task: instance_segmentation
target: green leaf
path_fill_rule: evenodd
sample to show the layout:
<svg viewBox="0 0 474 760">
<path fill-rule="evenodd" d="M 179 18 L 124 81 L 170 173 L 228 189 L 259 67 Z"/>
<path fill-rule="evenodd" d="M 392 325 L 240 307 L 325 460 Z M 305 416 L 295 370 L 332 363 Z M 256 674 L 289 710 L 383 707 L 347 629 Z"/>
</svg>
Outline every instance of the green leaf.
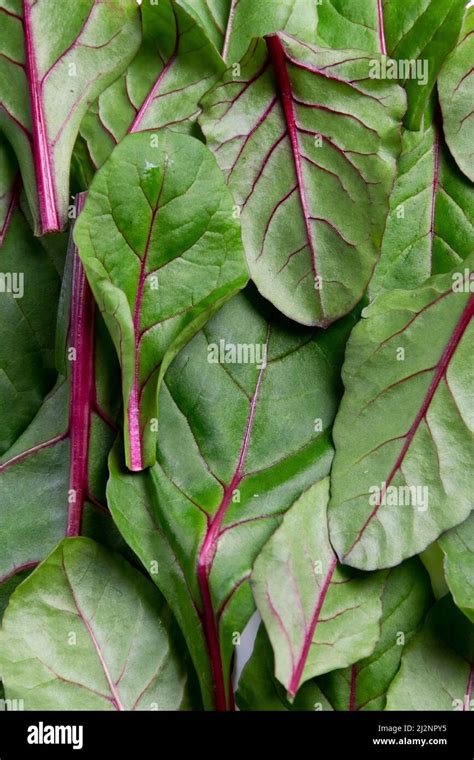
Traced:
<svg viewBox="0 0 474 760">
<path fill-rule="evenodd" d="M 428 616 L 423 630 L 414 637 L 403 653 L 401 667 L 388 692 L 387 710 L 402 710 L 473 711 L 474 703 L 471 693 L 472 688 L 474 656 L 474 628 L 456 607 L 449 595 L 438 602 Z"/>
<path fill-rule="evenodd" d="M 474 513 L 466 521 L 444 534 L 439 541 L 442 550 L 445 555 L 444 565 L 446 580 L 457 605 L 473 624 L 474 622 Z"/>
<path fill-rule="evenodd" d="M 431 126 L 427 130 L 414 133 L 407 130 L 403 132 L 403 151 L 399 160 L 398 174 L 390 200 L 390 210 L 384 235 L 381 256 L 370 285 L 372 296 L 381 289 L 412 288 L 422 285 L 429 276 L 449 271 L 469 256 L 473 249 L 474 241 L 474 188 L 460 172 L 447 151 L 437 126 Z"/>
<path fill-rule="evenodd" d="M 0 250 L 1 273 L 0 318 L 2 337 L 0 344 L 0 457 L 7 451 L 28 426 L 39 410 L 44 398 L 55 383 L 54 353 L 57 309 L 60 289 L 60 277 L 50 256 L 34 237 L 22 212 L 17 207 L 8 218 L 6 235 Z"/>
<path fill-rule="evenodd" d="M 0 124 L 16 153 L 38 235 L 58 231 L 66 224 L 69 184 L 69 166 L 74 144 L 82 118 L 94 100 L 126 67 L 138 48 L 140 35 L 138 7 L 134 0 L 62 0 L 60 6 L 52 0 L 8 0 L 8 4 L 0 6 Z"/>
<path fill-rule="evenodd" d="M 138 53 L 122 76 L 103 92 L 83 120 L 81 127 L 81 136 L 85 139 L 90 156 L 96 168 L 103 165 L 115 146 L 127 133 L 155 130 L 165 126 L 183 132 L 190 132 L 199 112 L 198 102 L 222 73 L 224 66 L 212 43 L 206 37 L 203 31 L 180 5 L 179 1 L 163 0 L 154 5 L 147 0 L 141 6 L 143 25 L 143 43 Z"/>
<path fill-rule="evenodd" d="M 19 179 L 18 168 L 16 161 L 10 149 L 1 133 L 0 134 L 0 175 L 1 179 L 0 192 L 0 250 L 2 249 L 11 220 L 18 203 L 21 186 L 21 180 Z"/>
<path fill-rule="evenodd" d="M 472 400 L 468 391 L 473 343 L 472 317 L 474 310 L 474 299 L 466 272 L 435 276 L 418 290 L 396 290 L 381 294 L 363 313 L 363 320 L 355 327 L 348 344 L 343 374 L 345 392 L 334 427 L 336 453 L 332 474 L 329 520 L 331 539 L 341 561 L 355 567 L 369 569 L 392 566 L 424 549 L 443 532 L 466 519 L 473 506 L 469 474 L 472 457 Z"/>
<path fill-rule="evenodd" d="M 323 332 L 296 327 L 268 306 L 251 290 L 232 299 L 179 354 L 167 373 L 160 394 L 160 423 L 167 434 L 158 438 L 157 464 L 139 476 L 126 472 L 121 451 L 117 446 L 110 460 L 111 477 L 106 495 L 118 528 L 148 570 L 169 603 L 183 630 L 200 679 L 206 706 L 222 709 L 231 704 L 228 689 L 235 633 L 243 631 L 255 607 L 247 580 L 257 555 L 286 510 L 305 489 L 328 473 L 333 453 L 328 434 L 339 402 L 339 375 L 346 338 L 354 321 L 352 317 Z"/>
<path fill-rule="evenodd" d="M 145 133 L 126 136 L 94 180 L 83 211 L 76 227 L 75 238 L 90 283 L 113 339 L 121 363 L 127 467 L 139 471 L 155 462 L 157 397 L 164 372 L 181 346 L 189 340 L 230 296 L 245 285 L 247 278 L 238 222 L 234 217 L 231 197 L 212 155 L 202 143 L 191 137 L 164 130 L 151 138 Z"/>
<path fill-rule="evenodd" d="M 437 540 L 427 547 L 419 556 L 430 577 L 432 590 L 436 600 L 442 598 L 449 590 L 446 582 L 444 568 L 444 555 Z"/>
<path fill-rule="evenodd" d="M 8 699 L 24 699 L 25 710 L 177 710 L 187 706 L 186 675 L 181 659 L 173 648 L 163 621 L 161 598 L 152 584 L 139 572 L 88 538 L 65 539 L 13 594 L 4 617 L 0 640 L 0 671 Z"/>
<path fill-rule="evenodd" d="M 230 64 L 237 63 L 247 50 L 252 39 L 283 30 L 303 41 L 314 42 L 316 34 L 318 3 L 314 0 L 244 0 L 178 0 L 202 26 L 225 61 Z"/>
<path fill-rule="evenodd" d="M 293 699 L 303 683 L 320 674 L 350 665 L 371 654 L 380 636 L 381 601 L 384 579 L 384 573 L 365 575 L 340 567 L 329 540 L 326 511 L 329 494 L 329 479 L 324 479 L 305 492 L 286 514 L 281 525 L 263 548 L 255 563 L 251 578 L 251 584 L 255 600 L 272 644 L 275 657 L 275 675 L 287 690 L 289 699 Z"/>
<path fill-rule="evenodd" d="M 464 17 L 465 0 L 412 0 L 408 3 L 404 0 L 382 0 L 387 53 L 393 59 L 410 64 L 405 70 L 406 76 L 398 80 L 404 85 L 408 98 L 408 107 L 405 122 L 408 129 L 417 130 L 421 127 L 426 107 L 444 61 L 456 44 Z M 422 67 L 422 75 L 413 76 L 412 66 Z"/>
<path fill-rule="evenodd" d="M 318 686 L 315 680 L 308 681 L 300 688 L 293 702 L 289 702 L 284 689 L 275 677 L 274 672 L 274 658 L 272 648 L 263 623 L 258 631 L 253 652 L 242 673 L 236 694 L 236 702 L 240 710 L 249 711 L 325 711 L 333 709 L 323 693 Z"/>
<path fill-rule="evenodd" d="M 443 129 L 448 146 L 460 169 L 474 182 L 474 125 L 472 105 L 474 98 L 474 83 L 472 62 L 474 58 L 474 7 L 467 10 L 460 38 L 455 48 L 446 60 L 438 80 L 438 89 L 443 119 Z"/>
<path fill-rule="evenodd" d="M 252 279 L 261 293 L 286 315 L 302 324 L 326 326 L 351 310 L 364 294 L 379 252 L 400 143 L 399 123 L 404 111 L 404 93 L 396 84 L 368 79 L 369 59 L 356 51 L 333 51 L 304 44 L 283 33 L 253 45 L 242 62 L 240 78 L 235 79 L 231 68 L 222 81 L 205 97 L 200 122 L 210 147 L 214 152 L 241 212 L 243 240 Z"/>
<path fill-rule="evenodd" d="M 399 668 L 404 646 L 409 643 L 422 622 L 433 601 L 429 579 L 420 562 L 416 557 L 393 569 L 387 575 L 382 597 L 381 635 L 372 655 L 349 668 L 334 671 L 317 679 L 317 684 L 336 710 L 385 710 L 387 691 Z"/>
<path fill-rule="evenodd" d="M 373 53 L 386 53 L 384 38 L 382 4 L 381 0 L 325 0 L 318 5 L 318 15 L 317 38 L 320 43 L 328 47 L 337 48 L 350 48 L 362 50 Z"/>
</svg>

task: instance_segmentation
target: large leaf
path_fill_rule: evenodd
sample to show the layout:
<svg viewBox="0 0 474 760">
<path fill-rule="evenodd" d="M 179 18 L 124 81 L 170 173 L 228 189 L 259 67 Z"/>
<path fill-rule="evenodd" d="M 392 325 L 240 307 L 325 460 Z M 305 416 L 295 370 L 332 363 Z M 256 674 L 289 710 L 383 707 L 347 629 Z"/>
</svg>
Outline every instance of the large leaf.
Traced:
<svg viewBox="0 0 474 760">
<path fill-rule="evenodd" d="M 255 607 L 247 580 L 256 557 L 284 513 L 303 490 L 328 473 L 333 451 L 328 436 L 339 398 L 339 374 L 345 342 L 353 321 L 352 316 L 325 333 L 295 327 L 259 300 L 253 290 L 233 298 L 181 352 L 169 368 L 160 395 L 160 419 L 166 434 L 158 439 L 157 464 L 139 477 L 126 472 L 118 447 L 110 460 L 111 476 L 107 493 L 109 504 L 120 531 L 152 575 L 178 618 L 199 674 L 206 705 L 223 709 L 232 704 L 228 688 L 235 635 L 243 630 Z"/>
<path fill-rule="evenodd" d="M 253 594 L 273 647 L 275 658 L 275 675 L 287 690 L 289 698 L 293 699 L 304 682 L 320 674 L 350 665 L 371 654 L 380 636 L 381 600 L 384 578 L 384 573 L 361 574 L 340 566 L 329 540 L 326 511 L 329 494 L 329 478 L 311 487 L 292 507 L 285 516 L 281 525 L 267 543 L 256 560 L 251 579 Z"/>
<path fill-rule="evenodd" d="M 212 43 L 206 39 L 204 32 L 180 6 L 180 1 L 162 0 L 157 4 L 151 4 L 148 0 L 141 5 L 143 24 L 143 43 L 138 53 L 122 77 L 117 80 L 102 94 L 83 120 L 80 133 L 85 139 L 92 160 L 96 168 L 102 165 L 114 147 L 127 133 L 155 129 L 165 126 L 179 131 L 190 132 L 199 112 L 198 102 L 221 74 L 224 66 Z"/>
<path fill-rule="evenodd" d="M 274 675 L 274 654 L 263 623 L 259 629 L 252 654 L 242 673 L 236 694 L 236 702 L 240 710 L 251 711 L 317 711 L 333 709 L 323 693 L 318 686 L 315 680 L 308 681 L 300 688 L 294 700 L 290 702 L 287 698 L 286 692 Z"/>
<path fill-rule="evenodd" d="M 467 11 L 460 39 L 455 49 L 447 59 L 441 71 L 438 81 L 438 88 L 443 119 L 443 128 L 445 137 L 452 154 L 461 170 L 474 182 L 474 111 L 472 107 L 474 100 L 474 69 L 472 64 L 474 57 L 474 8 L 472 7 Z"/>
<path fill-rule="evenodd" d="M 152 138 L 145 134 L 130 135 L 124 139 L 94 180 L 83 212 L 76 226 L 75 237 L 86 272 L 115 344 L 121 364 L 127 466 L 134 471 L 154 464 L 156 441 L 156 409 L 158 390 L 165 370 L 179 349 L 231 295 L 245 285 L 247 278 L 238 222 L 233 216 L 232 199 L 211 153 L 196 139 L 164 130 Z"/>
<path fill-rule="evenodd" d="M 474 514 L 471 513 L 470 517 L 463 523 L 444 534 L 439 541 L 442 550 L 445 556 L 444 567 L 446 580 L 457 605 L 474 624 Z"/>
<path fill-rule="evenodd" d="M 391 0 L 381 0 L 383 8 L 384 26 L 387 53 L 392 58 L 416 66 L 422 66 L 422 73 L 418 69 L 414 77 L 412 68 L 408 67 L 408 76 L 400 79 L 405 88 L 408 98 L 408 108 L 405 120 L 406 126 L 412 130 L 420 129 L 427 104 L 444 61 L 456 44 L 464 17 L 465 0 Z"/>
<path fill-rule="evenodd" d="M 224 60 L 230 64 L 238 62 L 244 54 L 253 38 L 283 30 L 304 41 L 314 42 L 316 34 L 318 3 L 314 0 L 240 0 L 179 0 L 180 4 L 187 8 L 205 30 Z"/>
<path fill-rule="evenodd" d="M 174 649 L 163 621 L 163 602 L 155 587 L 138 571 L 91 540 L 83 537 L 64 540 L 13 594 L 5 614 L 0 639 L 0 670 L 7 698 L 24 700 L 25 710 L 177 710 L 187 707 L 186 678 L 183 660 Z"/>
<path fill-rule="evenodd" d="M 0 585 L 6 584 L 11 577 L 41 561 L 66 533 L 76 534 L 82 526 L 95 532 L 100 526 L 99 517 L 89 515 L 95 511 L 105 512 L 106 459 L 116 433 L 114 422 L 120 402 L 116 391 L 118 370 L 105 326 L 99 319 L 95 330 L 93 300 L 75 249 L 71 248 L 65 275 L 58 322 L 58 358 L 59 376 L 54 389 L 50 392 L 25 430 L 21 429 L 16 439 L 0 459 Z M 110 518 L 103 515 L 109 522 L 110 541 L 115 541 Z M 39 264 L 45 265 L 39 251 L 33 250 Z M 14 232 L 15 219 L 8 234 Z M 41 281 L 38 274 L 35 285 Z M 54 307 L 51 299 L 47 304 Z"/>
<path fill-rule="evenodd" d="M 18 172 L 18 167 L 13 155 L 1 133 L 0 134 L 0 176 L 1 180 L 0 189 L 0 251 L 3 246 L 12 216 L 18 202 L 21 188 L 21 182 Z"/>
<path fill-rule="evenodd" d="M 60 289 L 60 276 L 51 257 L 35 238 L 22 212 L 17 208 L 7 221 L 8 230 L 0 250 L 0 269 L 2 274 L 0 298 L 0 321 L 2 338 L 0 342 L 0 457 L 8 450 L 28 426 L 38 411 L 46 394 L 50 391 L 55 381 L 54 353 L 57 309 Z"/>
<path fill-rule="evenodd" d="M 414 637 L 404 652 L 400 669 L 389 690 L 387 701 L 387 710 L 409 710 L 472 711 L 474 707 L 472 696 L 474 665 L 474 627 L 454 605 L 449 595 L 439 601 L 428 616 L 423 630 Z"/>
<path fill-rule="evenodd" d="M 415 133 L 405 130 L 403 134 L 403 151 L 399 161 L 397 178 L 390 200 L 390 210 L 384 235 L 381 256 L 371 282 L 371 291 L 373 295 L 382 288 L 412 288 L 423 284 L 429 276 L 449 271 L 472 253 L 474 244 L 474 188 L 460 172 L 445 147 L 438 127 L 432 126 L 425 131 Z"/>
<path fill-rule="evenodd" d="M 338 710 L 381 710 L 385 709 L 387 691 L 399 668 L 404 647 L 411 639 L 423 621 L 426 614 L 433 601 L 429 577 L 418 559 L 414 558 L 389 571 L 386 579 L 382 599 L 383 612 L 381 622 L 381 636 L 371 656 L 345 669 L 334 671 L 317 679 L 317 684 L 333 707 Z"/>
<path fill-rule="evenodd" d="M 303 324 L 325 326 L 349 311 L 364 293 L 378 255 L 400 143 L 399 123 L 404 107 L 403 91 L 395 84 L 368 79 L 369 59 L 358 52 L 325 50 L 302 43 L 282 33 L 254 44 L 242 63 L 240 77 L 235 79 L 231 68 L 223 80 L 203 101 L 204 112 L 199 121 L 223 171 L 241 212 L 242 232 L 250 273 L 260 292 L 287 316 Z"/>
<path fill-rule="evenodd" d="M 365 311 L 348 344 L 343 376 L 346 391 L 334 426 L 336 453 L 332 474 L 332 498 L 329 513 L 331 540 L 341 560 L 355 567 L 369 569 L 392 566 L 424 549 L 443 532 L 465 520 L 473 506 L 469 473 L 472 463 L 472 398 L 468 390 L 474 337 L 471 321 L 474 311 L 474 295 L 469 292 L 469 279 L 462 273 L 435 276 L 419 290 L 383 292 Z"/>
<path fill-rule="evenodd" d="M 0 6 L 0 124 L 16 152 L 29 202 L 35 219 L 37 231 L 43 234 L 60 230 L 66 221 L 68 201 L 69 166 L 74 143 L 84 114 L 102 90 L 120 74 L 136 52 L 140 39 L 138 8 L 134 0 L 62 0 L 59 5 L 52 0 L 4 0 Z"/>
</svg>

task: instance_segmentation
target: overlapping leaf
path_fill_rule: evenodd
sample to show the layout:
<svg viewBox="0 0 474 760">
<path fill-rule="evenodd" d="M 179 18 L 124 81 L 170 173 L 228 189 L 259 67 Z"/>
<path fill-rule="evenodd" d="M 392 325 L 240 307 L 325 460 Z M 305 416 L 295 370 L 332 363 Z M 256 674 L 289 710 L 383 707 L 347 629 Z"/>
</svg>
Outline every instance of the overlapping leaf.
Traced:
<svg viewBox="0 0 474 760">
<path fill-rule="evenodd" d="M 360 574 L 341 567 L 329 541 L 326 512 L 329 493 L 329 479 L 325 479 L 308 490 L 291 508 L 256 560 L 251 580 L 254 597 L 272 644 L 275 657 L 275 675 L 287 690 L 290 699 L 294 698 L 300 686 L 306 681 L 320 674 L 350 665 L 371 654 L 379 639 L 382 610 L 381 598 L 384 580 L 384 573 Z"/>
<path fill-rule="evenodd" d="M 225 61 L 229 63 L 237 63 L 243 56 L 253 38 L 284 30 L 304 41 L 315 42 L 318 10 L 316 0 L 243 0 L 179 0 L 202 26 Z"/>
<path fill-rule="evenodd" d="M 75 237 L 86 272 L 115 344 L 121 364 L 127 466 L 133 470 L 140 470 L 155 462 L 157 393 L 164 371 L 178 350 L 232 294 L 245 285 L 247 277 L 238 223 L 233 214 L 232 199 L 211 153 L 196 139 L 164 130 L 157 135 L 138 134 L 126 136 L 94 180 L 84 210 L 76 226 Z"/>
<path fill-rule="evenodd" d="M 468 392 L 473 346 L 473 326 L 474 300 L 468 276 L 462 271 L 434 277 L 421 289 L 409 291 L 390 291 L 379 296 L 365 312 L 352 334 L 347 349 L 343 377 L 346 390 L 334 426 L 336 453 L 332 474 L 329 518 L 331 539 L 341 561 L 365 570 L 396 565 L 403 559 L 423 550 L 443 532 L 465 520 L 473 507 L 469 474 L 472 464 L 472 406 Z M 465 262 L 470 267 L 472 258 Z"/>
<path fill-rule="evenodd" d="M 449 271 L 472 253 L 474 246 L 474 188 L 459 171 L 445 147 L 439 126 L 431 126 L 425 130 L 416 133 L 406 130 L 403 134 L 403 151 L 398 163 L 398 174 L 390 200 L 390 210 L 384 235 L 381 256 L 370 285 L 372 296 L 381 289 L 412 288 L 423 284 L 429 276 Z"/>
<path fill-rule="evenodd" d="M 222 73 L 224 66 L 212 43 L 207 40 L 203 31 L 181 6 L 180 0 L 161 0 L 157 5 L 145 0 L 141 7 L 143 26 L 143 40 L 140 50 L 124 74 L 102 93 L 82 122 L 81 133 L 86 142 L 90 156 L 96 168 L 102 165 L 114 147 L 127 133 L 169 127 L 177 131 L 190 132 L 199 112 L 198 102 Z"/>
<path fill-rule="evenodd" d="M 433 600 L 428 576 L 418 559 L 414 558 L 389 571 L 386 579 L 382 597 L 383 612 L 381 622 L 381 636 L 371 656 L 346 669 L 334 671 L 317 679 L 316 683 L 333 707 L 338 710 L 385 710 L 387 691 L 399 668 L 404 646 L 408 644 L 422 623 Z"/>
<path fill-rule="evenodd" d="M 457 605 L 473 624 L 474 622 L 474 514 L 471 513 L 470 517 L 463 523 L 449 531 L 441 537 L 439 543 L 445 556 L 444 565 L 446 580 Z"/>
<path fill-rule="evenodd" d="M 0 124 L 16 153 L 29 203 L 34 216 L 37 230 L 43 234 L 60 230 L 65 225 L 68 202 L 69 165 L 74 144 L 82 118 L 99 93 L 123 71 L 137 50 L 140 40 L 138 7 L 133 0 L 63 0 L 59 5 L 52 0 L 4 0 L 0 6 Z"/>
<path fill-rule="evenodd" d="M 364 293 L 378 255 L 400 143 L 399 124 L 404 108 L 403 91 L 394 83 L 369 79 L 370 58 L 353 51 L 335 51 L 310 46 L 283 34 L 255 43 L 244 60 L 238 79 L 230 68 L 224 79 L 203 101 L 204 112 L 199 121 L 241 210 L 242 233 L 251 275 L 261 293 L 286 315 L 303 324 L 324 326 L 349 311 Z"/>
<path fill-rule="evenodd" d="M 3 246 L 13 213 L 18 203 L 21 184 L 18 171 L 18 167 L 10 149 L 6 142 L 4 137 L 0 134 L 0 176 L 1 180 L 0 189 L 0 251 Z"/>
<path fill-rule="evenodd" d="M 274 312 L 251 291 L 234 297 L 179 354 L 167 372 L 160 396 L 160 422 L 167 434 L 158 438 L 157 465 L 138 476 L 126 472 L 119 448 L 110 461 L 111 476 L 107 493 L 109 504 L 121 533 L 151 573 L 179 621 L 198 671 L 206 705 L 223 709 L 232 703 L 228 690 L 235 633 L 242 632 L 255 607 L 247 581 L 255 558 L 286 510 L 304 489 L 328 473 L 333 450 L 327 437 L 339 399 L 339 370 L 347 334 L 353 323 L 352 317 L 322 333 L 296 327 Z"/>
<path fill-rule="evenodd" d="M 384 34 L 383 4 L 382 0 L 339 0 L 326 0 L 318 5 L 318 17 L 317 38 L 320 43 L 332 48 L 350 48 L 385 54 L 386 48 Z"/>
<path fill-rule="evenodd" d="M 429 614 L 423 630 L 413 638 L 404 652 L 400 669 L 388 692 L 387 710 L 401 710 L 472 711 L 474 707 L 472 692 L 474 673 L 474 627 L 455 606 L 449 594 L 438 602 Z"/>
<path fill-rule="evenodd" d="M 474 57 L 474 7 L 467 10 L 460 38 L 456 47 L 447 59 L 440 73 L 438 81 L 438 88 L 443 119 L 443 128 L 445 137 L 451 152 L 461 170 L 474 182 L 474 111 L 473 107 L 474 93 L 473 61 Z"/>
<path fill-rule="evenodd" d="M 185 659 L 174 650 L 163 620 L 163 602 L 155 587 L 140 573 L 118 556 L 110 553 L 88 538 L 74 538 L 63 541 L 46 560 L 12 595 L 0 635 L 0 672 L 8 699 L 23 699 L 25 710 L 179 710 L 187 707 Z"/>
</svg>

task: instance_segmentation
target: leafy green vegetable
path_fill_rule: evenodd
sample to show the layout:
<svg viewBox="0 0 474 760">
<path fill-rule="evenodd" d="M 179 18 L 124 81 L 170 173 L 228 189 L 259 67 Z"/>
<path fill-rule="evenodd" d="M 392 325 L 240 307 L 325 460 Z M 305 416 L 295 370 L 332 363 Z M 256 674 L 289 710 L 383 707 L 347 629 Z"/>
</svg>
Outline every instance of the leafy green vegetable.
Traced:
<svg viewBox="0 0 474 760">
<path fill-rule="evenodd" d="M 146 567 L 169 603 L 182 628 L 201 681 L 205 705 L 222 709 L 231 704 L 228 685 L 235 636 L 242 632 L 255 607 L 247 580 L 259 551 L 297 496 L 314 482 L 328 474 L 333 451 L 327 435 L 339 401 L 338 374 L 348 332 L 353 323 L 352 317 L 325 333 L 296 327 L 268 308 L 251 292 L 233 298 L 179 354 L 167 373 L 160 394 L 160 424 L 167 434 L 158 438 L 157 464 L 139 477 L 126 472 L 118 446 L 110 460 L 111 477 L 106 495 L 119 530 Z"/>
<path fill-rule="evenodd" d="M 90 539 L 73 538 L 64 540 L 14 593 L 5 616 L 0 637 L 0 671 L 8 699 L 25 698 L 25 710 L 51 709 L 82 710 L 176 710 L 187 706 L 186 677 L 182 659 L 177 656 L 162 618 L 162 600 L 153 585 L 121 558 L 111 554 Z"/>
<path fill-rule="evenodd" d="M 472 711 L 474 707 L 472 692 L 474 653 L 474 628 L 454 605 L 449 595 L 438 602 L 429 614 L 423 629 L 408 645 L 403 655 L 400 670 L 389 689 L 387 703 L 387 710 L 443 710 Z"/>
<path fill-rule="evenodd" d="M 95 178 L 75 232 L 75 239 L 90 283 L 113 339 L 121 363 L 127 467 L 137 472 L 155 462 L 157 396 L 164 372 L 175 354 L 228 298 L 245 284 L 247 277 L 237 220 L 233 217 L 232 200 L 210 152 L 194 138 L 163 130 L 156 137 L 138 133 L 125 138 Z"/>
<path fill-rule="evenodd" d="M 458 607 L 462 610 L 472 623 L 474 623 L 474 514 L 471 513 L 470 517 L 463 523 L 444 534 L 439 541 L 442 550 L 445 556 L 444 564 L 446 580 Z"/>
<path fill-rule="evenodd" d="M 474 83 L 472 62 L 474 57 L 474 8 L 470 7 L 466 13 L 461 35 L 456 47 L 447 59 L 441 71 L 438 83 L 438 88 L 443 118 L 443 128 L 447 143 L 459 167 L 474 182 L 474 126 L 472 105 L 474 98 Z"/>
<path fill-rule="evenodd" d="M 432 277 L 424 287 L 413 291 L 391 291 L 383 294 L 365 311 L 348 344 L 343 376 L 346 391 L 334 427 L 336 453 L 332 474 L 329 518 L 331 539 L 341 561 L 363 569 L 389 567 L 422 550 L 443 532 L 463 521 L 473 507 L 468 474 L 472 448 L 472 412 L 466 391 L 472 353 L 474 297 L 469 291 L 469 283 L 464 272 Z"/>
<path fill-rule="evenodd" d="M 400 151 L 399 123 L 404 111 L 403 91 L 393 83 L 368 79 L 369 60 L 356 51 L 336 51 L 306 45 L 283 33 L 253 45 L 242 63 L 238 79 L 231 67 L 220 84 L 203 100 L 204 112 L 199 121 L 240 208 L 243 240 L 252 279 L 261 293 L 286 315 L 302 324 L 326 326 L 351 310 L 362 297 L 376 261 L 388 207 L 388 196 L 394 179 L 395 159 Z"/>
<path fill-rule="evenodd" d="M 140 40 L 138 8 L 134 0 L 62 0 L 60 10 L 52 0 L 8 0 L 8 4 L 0 6 L 0 124 L 16 153 L 29 203 L 34 217 L 37 234 L 58 231 L 65 225 L 68 205 L 69 163 L 82 117 L 104 87 L 110 84 L 125 68 L 137 50 Z M 55 24 L 51 24 L 51 14 L 56 14 Z"/>
</svg>

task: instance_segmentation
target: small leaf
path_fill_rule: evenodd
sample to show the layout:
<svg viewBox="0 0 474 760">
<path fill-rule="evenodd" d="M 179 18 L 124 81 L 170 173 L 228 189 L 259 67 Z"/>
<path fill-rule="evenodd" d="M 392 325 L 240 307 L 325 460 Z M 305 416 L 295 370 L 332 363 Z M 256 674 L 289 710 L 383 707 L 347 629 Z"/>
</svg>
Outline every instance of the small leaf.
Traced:
<svg viewBox="0 0 474 760">
<path fill-rule="evenodd" d="M 440 74 L 438 81 L 438 88 L 441 108 L 443 116 L 443 128 L 445 137 L 451 152 L 461 170 L 474 182 L 474 111 L 472 107 L 474 100 L 474 69 L 472 65 L 474 57 L 474 7 L 467 10 L 461 35 L 456 47 L 446 60 Z"/>
<path fill-rule="evenodd" d="M 275 675 L 288 691 L 288 698 L 293 699 L 302 684 L 315 676 L 349 665 L 371 654 L 380 636 L 381 600 L 384 578 L 384 573 L 364 575 L 340 567 L 329 541 L 326 512 L 329 493 L 329 478 L 311 487 L 289 510 L 282 523 L 260 553 L 255 563 L 251 578 L 253 594 L 273 647 L 275 658 Z"/>
<path fill-rule="evenodd" d="M 155 462 L 157 397 L 163 374 L 181 346 L 188 341 L 229 297 L 245 285 L 247 276 L 240 237 L 239 223 L 233 215 L 232 200 L 212 155 L 203 144 L 191 137 L 164 130 L 152 136 L 145 133 L 126 136 L 94 179 L 75 232 L 75 239 L 93 291 L 115 344 L 121 365 L 127 466 L 136 472 Z"/>
<path fill-rule="evenodd" d="M 107 496 L 116 524 L 168 601 L 184 633 L 199 676 L 206 707 L 222 709 L 231 706 L 233 700 L 228 690 L 234 648 L 255 607 L 247 580 L 256 557 L 290 505 L 312 483 L 328 474 L 332 456 L 329 432 L 339 399 L 339 375 L 346 338 L 354 321 L 352 317 L 323 332 L 296 327 L 272 309 L 250 289 L 232 299 L 178 355 L 167 372 L 160 393 L 160 419 L 166 434 L 158 437 L 157 463 L 138 477 L 126 471 L 120 447 L 116 447 L 109 463 L 111 472 Z"/>
<path fill-rule="evenodd" d="M 460 173 L 445 146 L 438 126 L 433 125 L 424 132 L 403 131 L 403 151 L 399 161 L 399 171 L 390 200 L 390 210 L 384 235 L 381 256 L 370 285 L 371 294 L 375 295 L 380 289 L 413 288 L 422 285 L 429 276 L 450 271 L 472 253 L 474 242 L 474 189 L 470 182 Z"/>
<path fill-rule="evenodd" d="M 60 230 L 66 223 L 68 205 L 69 163 L 82 118 L 99 93 L 121 73 L 136 52 L 140 39 L 138 8 L 134 0 L 62 0 L 59 6 L 52 1 L 10 0 L 7 7 L 0 7 L 0 125 L 16 153 L 37 233 L 44 234 Z"/>
<path fill-rule="evenodd" d="M 423 630 L 414 637 L 404 652 L 400 669 L 389 690 L 387 701 L 387 710 L 399 710 L 472 711 L 474 707 L 472 692 L 474 672 L 474 628 L 456 607 L 449 595 L 438 602 L 429 614 Z"/>
<path fill-rule="evenodd" d="M 443 535 L 439 541 L 441 548 L 445 555 L 444 567 L 446 579 L 456 604 L 472 623 L 474 623 L 474 514 L 471 513 L 467 520 Z"/>
<path fill-rule="evenodd" d="M 398 670 L 404 649 L 420 626 L 433 600 L 428 576 L 416 557 L 389 571 L 386 577 L 382 598 L 381 636 L 372 654 L 367 658 L 343 670 L 337 670 L 318 678 L 316 682 L 336 710 L 385 710 L 387 691 Z"/>
<path fill-rule="evenodd" d="M 171 645 L 162 617 L 162 600 L 153 585 L 139 572 L 88 538 L 65 539 L 13 594 L 4 617 L 0 640 L 0 670 L 7 698 L 24 700 L 25 710 L 177 710 L 186 706 L 186 675 L 180 660 Z"/>
<path fill-rule="evenodd" d="M 365 570 L 392 566 L 424 549 L 443 532 L 466 519 L 473 506 L 469 474 L 471 463 L 473 418 L 471 402 L 467 394 L 472 355 L 474 299 L 467 270 L 434 277 L 421 289 L 409 291 L 396 290 L 381 294 L 364 313 L 364 317 L 354 330 L 348 344 L 343 372 L 345 392 L 334 427 L 336 453 L 332 474 L 329 520 L 331 539 L 341 561 Z"/>
<path fill-rule="evenodd" d="M 223 80 L 204 99 L 200 124 L 224 174 L 241 213 L 243 239 L 251 276 L 260 292 L 283 313 L 301 324 L 325 326 L 350 311 L 363 296 L 378 255 L 400 145 L 399 122 L 404 112 L 404 93 L 397 85 L 369 78 L 370 58 L 357 51 L 336 51 L 310 46 L 282 33 L 254 44 L 242 62 L 238 79 L 230 68 Z"/>
</svg>

